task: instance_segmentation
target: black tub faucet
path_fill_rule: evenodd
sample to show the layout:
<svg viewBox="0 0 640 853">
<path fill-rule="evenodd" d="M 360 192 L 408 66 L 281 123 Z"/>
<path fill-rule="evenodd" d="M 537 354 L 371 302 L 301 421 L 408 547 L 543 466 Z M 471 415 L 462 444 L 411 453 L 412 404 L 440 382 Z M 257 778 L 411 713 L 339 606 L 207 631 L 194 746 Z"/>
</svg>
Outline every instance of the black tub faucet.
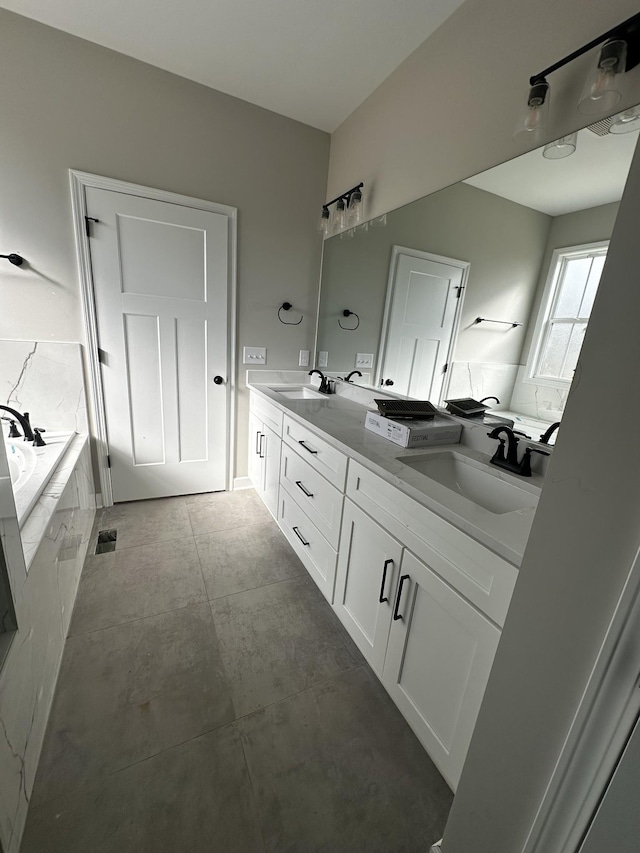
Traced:
<svg viewBox="0 0 640 853">
<path fill-rule="evenodd" d="M 500 406 L 500 400 L 495 396 L 488 396 L 484 398 L 483 398 L 478 402 L 483 403 L 489 400 L 495 400 L 496 404 Z"/>
<path fill-rule="evenodd" d="M 9 412 L 21 425 L 24 435 L 24 440 L 29 441 L 34 441 L 34 435 L 30 424 L 28 411 L 22 414 L 11 408 L 4 405 L 0 405 L 0 409 Z"/>
<path fill-rule="evenodd" d="M 539 442 L 543 444 L 548 445 L 550 439 L 553 434 L 559 427 L 561 422 L 555 422 L 539 437 Z"/>
<path fill-rule="evenodd" d="M 362 373 L 358 370 L 353 370 L 346 376 L 344 381 L 349 382 L 351 381 L 351 377 L 355 375 L 356 375 L 361 378 L 362 378 Z"/>
</svg>

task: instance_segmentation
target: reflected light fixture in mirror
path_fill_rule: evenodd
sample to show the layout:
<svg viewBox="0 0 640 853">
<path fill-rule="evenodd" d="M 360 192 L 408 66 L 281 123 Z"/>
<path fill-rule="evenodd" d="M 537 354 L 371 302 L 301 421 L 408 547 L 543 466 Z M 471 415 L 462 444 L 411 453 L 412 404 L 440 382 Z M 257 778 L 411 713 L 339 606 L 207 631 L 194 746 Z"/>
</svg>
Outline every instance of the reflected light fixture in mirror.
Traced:
<svg viewBox="0 0 640 853">
<path fill-rule="evenodd" d="M 620 113 L 614 117 L 608 132 L 614 134 L 622 134 L 637 131 L 640 127 L 640 106 L 636 106 Z"/>
<path fill-rule="evenodd" d="M 543 150 L 543 156 L 547 159 L 555 160 L 564 158 L 569 156 L 575 152 L 577 143 L 577 133 L 572 133 L 546 145 Z"/>
<path fill-rule="evenodd" d="M 544 79 L 540 79 L 532 83 L 526 106 L 517 124 L 514 136 L 518 136 L 522 134 L 534 133 L 538 134 L 544 130 L 546 124 L 549 106 L 549 83 Z"/>
<path fill-rule="evenodd" d="M 610 111 L 615 108 L 622 98 L 621 87 L 621 77 L 626 69 L 627 51 L 627 43 L 622 39 L 610 39 L 604 43 L 599 53 L 597 61 L 587 79 L 578 108 L 581 113 L 588 115 L 598 115 Z"/>
</svg>

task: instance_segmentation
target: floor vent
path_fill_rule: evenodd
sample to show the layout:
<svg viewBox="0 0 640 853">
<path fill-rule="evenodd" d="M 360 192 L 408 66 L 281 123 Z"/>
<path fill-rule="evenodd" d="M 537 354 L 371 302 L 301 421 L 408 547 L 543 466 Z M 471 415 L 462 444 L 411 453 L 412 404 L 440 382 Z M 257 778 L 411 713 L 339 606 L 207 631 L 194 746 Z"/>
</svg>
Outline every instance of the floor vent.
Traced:
<svg viewBox="0 0 640 853">
<path fill-rule="evenodd" d="M 110 530 L 106 530 L 98 532 L 98 538 L 95 553 L 96 555 L 109 552 L 115 551 L 116 547 L 117 530 L 114 529 Z"/>
</svg>

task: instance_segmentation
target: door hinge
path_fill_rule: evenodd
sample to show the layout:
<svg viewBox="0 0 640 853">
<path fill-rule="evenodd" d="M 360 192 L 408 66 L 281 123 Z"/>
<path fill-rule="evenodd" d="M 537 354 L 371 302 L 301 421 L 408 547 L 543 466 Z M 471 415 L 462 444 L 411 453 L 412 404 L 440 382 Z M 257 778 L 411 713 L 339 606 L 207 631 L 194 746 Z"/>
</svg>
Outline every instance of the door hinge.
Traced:
<svg viewBox="0 0 640 853">
<path fill-rule="evenodd" d="M 111 462 L 110 455 L 107 455 L 106 458 L 107 466 L 110 470 L 111 466 Z"/>
<path fill-rule="evenodd" d="M 448 370 L 448 363 L 445 363 L 444 367 L 443 368 L 443 374 L 445 374 Z"/>
<path fill-rule="evenodd" d="M 98 348 L 98 359 L 99 363 L 104 364 L 107 362 L 106 355 L 105 351 L 101 348 Z"/>
<path fill-rule="evenodd" d="M 86 236 L 91 238 L 90 223 L 91 222 L 99 223 L 99 220 L 96 218 L 88 216 L 85 216 L 85 222 Z"/>
<path fill-rule="evenodd" d="M 457 289 L 457 293 L 456 298 L 459 299 L 460 299 L 464 288 L 463 286 L 459 286 L 455 289 Z"/>
</svg>

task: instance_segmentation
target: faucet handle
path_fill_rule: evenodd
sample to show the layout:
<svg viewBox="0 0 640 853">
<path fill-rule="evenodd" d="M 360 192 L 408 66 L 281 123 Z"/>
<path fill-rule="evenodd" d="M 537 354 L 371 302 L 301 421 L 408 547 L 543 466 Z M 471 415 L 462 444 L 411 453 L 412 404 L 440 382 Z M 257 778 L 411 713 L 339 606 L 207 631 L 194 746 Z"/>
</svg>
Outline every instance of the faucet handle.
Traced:
<svg viewBox="0 0 640 853">
<path fill-rule="evenodd" d="M 42 437 L 41 433 L 46 432 L 45 428 L 38 428 L 33 428 L 34 435 L 33 446 L 41 447 L 46 445 L 46 443 Z"/>
<path fill-rule="evenodd" d="M 523 456 L 520 467 L 520 475 L 529 477 L 532 476 L 531 465 L 531 453 L 537 453 L 544 456 L 549 456 L 550 453 L 537 448 L 527 447 Z"/>
</svg>

